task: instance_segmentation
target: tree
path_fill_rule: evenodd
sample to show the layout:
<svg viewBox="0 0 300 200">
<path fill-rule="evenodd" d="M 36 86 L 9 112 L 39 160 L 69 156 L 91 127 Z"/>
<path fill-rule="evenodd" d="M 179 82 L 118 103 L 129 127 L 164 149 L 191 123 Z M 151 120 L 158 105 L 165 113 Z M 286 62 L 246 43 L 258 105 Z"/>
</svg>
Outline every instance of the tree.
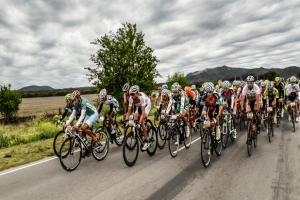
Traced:
<svg viewBox="0 0 300 200">
<path fill-rule="evenodd" d="M 137 32 L 136 24 L 132 25 L 126 22 L 127 23 L 122 23 L 122 27 L 118 29 L 116 33 L 110 31 L 109 35 L 106 34 L 99 39 L 98 37 L 92 44 L 101 46 L 97 52 L 91 56 L 90 60 L 99 65 L 94 69 L 88 67 L 84 67 L 90 72 L 88 80 L 100 90 L 104 88 L 120 102 L 122 102 L 123 94 L 122 88 L 125 83 L 129 83 L 130 86 L 135 85 L 139 85 L 141 91 L 151 96 L 152 91 L 155 89 L 156 83 L 154 79 L 157 77 L 161 77 L 156 68 L 157 64 L 159 61 L 153 54 L 154 50 L 146 45 L 144 39 L 145 34 L 141 32 Z M 121 110 L 123 107 L 122 103 L 120 104 Z"/>
<path fill-rule="evenodd" d="M 8 87 L 4 85 L 5 86 L 0 86 L 0 112 L 1 114 L 4 118 L 7 121 L 12 118 L 13 114 L 17 112 L 19 109 L 19 105 L 20 105 L 22 101 L 21 96 L 16 90 L 11 90 L 11 84 L 9 84 Z"/>
<path fill-rule="evenodd" d="M 182 89 L 184 89 L 184 87 L 192 85 L 191 84 L 186 78 L 184 75 L 184 73 L 180 72 L 176 72 L 171 76 L 168 75 L 167 83 L 165 84 L 167 84 L 169 89 L 171 89 L 171 87 L 175 82 L 180 83 L 178 84 L 182 86 Z"/>
</svg>

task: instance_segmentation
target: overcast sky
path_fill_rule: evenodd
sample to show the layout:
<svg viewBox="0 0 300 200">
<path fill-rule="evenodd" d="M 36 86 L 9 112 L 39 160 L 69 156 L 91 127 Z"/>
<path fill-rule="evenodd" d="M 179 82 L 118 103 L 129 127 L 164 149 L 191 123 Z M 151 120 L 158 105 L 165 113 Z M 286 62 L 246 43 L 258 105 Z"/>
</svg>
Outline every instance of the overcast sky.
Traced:
<svg viewBox="0 0 300 200">
<path fill-rule="evenodd" d="M 89 72 L 83 68 L 87 66 L 91 67 L 96 66 L 89 59 L 100 47 L 89 43 L 111 31 L 116 32 L 123 22 L 137 23 L 138 32 L 142 31 L 145 35 L 146 45 L 154 49 L 154 53 L 160 61 L 157 68 L 163 78 L 158 78 L 157 82 L 166 82 L 167 75 L 177 71 L 187 73 L 224 65 L 235 67 L 276 67 L 281 68 L 294 65 L 299 66 L 300 34 L 300 0 L 283 1 L 273 0 L 263 0 L 212 1 L 164 0 L 160 1 L 150 0 L 146 1 L 138 0 L 133 1 L 93 0 L 70 1 L 56 0 L 0 0 L 0 85 L 11 83 L 13 88 L 17 89 L 30 85 L 46 85 L 57 88 L 92 86 L 85 75 Z"/>
</svg>

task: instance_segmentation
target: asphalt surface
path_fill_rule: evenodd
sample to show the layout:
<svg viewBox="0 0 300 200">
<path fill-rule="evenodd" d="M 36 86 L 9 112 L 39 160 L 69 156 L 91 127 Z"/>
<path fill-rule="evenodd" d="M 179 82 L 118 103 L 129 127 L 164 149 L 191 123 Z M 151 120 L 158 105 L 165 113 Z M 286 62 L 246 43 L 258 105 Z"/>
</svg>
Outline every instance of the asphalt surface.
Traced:
<svg viewBox="0 0 300 200">
<path fill-rule="evenodd" d="M 292 123 L 287 121 L 286 114 L 279 127 L 275 127 L 275 131 L 270 144 L 265 130 L 259 134 L 257 148 L 252 149 L 252 156 L 248 157 L 246 143 L 246 129 L 238 132 L 237 139 L 233 142 L 229 141 L 227 148 L 223 149 L 220 158 L 213 154 L 211 164 L 207 169 L 202 165 L 200 151 L 200 140 L 195 141 L 188 150 L 182 149 L 174 159 L 170 156 L 167 144 L 163 150 L 158 149 L 152 158 L 146 152 L 140 153 L 136 164 L 132 167 L 128 167 L 123 161 L 122 148 L 111 144 L 107 157 L 103 161 L 97 162 L 92 156 L 82 160 L 78 168 L 72 172 L 65 171 L 61 166 L 59 160 L 55 158 L 48 161 L 20 169 L 19 167 L 0 172 L 0 199 L 31 199 L 134 199 L 227 199 L 231 200 L 252 199 L 276 199 L 295 200 L 300 199 L 300 163 L 299 124 L 296 124 L 296 133 L 292 132 Z M 199 132 L 192 135 L 192 141 L 200 137 Z"/>
</svg>

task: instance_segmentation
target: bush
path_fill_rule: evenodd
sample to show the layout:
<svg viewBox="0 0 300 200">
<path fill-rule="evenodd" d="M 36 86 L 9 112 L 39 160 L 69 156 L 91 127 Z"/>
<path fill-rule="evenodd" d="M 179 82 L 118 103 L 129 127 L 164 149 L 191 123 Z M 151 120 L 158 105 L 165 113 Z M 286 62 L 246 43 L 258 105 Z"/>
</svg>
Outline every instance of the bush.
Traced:
<svg viewBox="0 0 300 200">
<path fill-rule="evenodd" d="M 184 75 L 185 74 L 180 72 L 176 72 L 171 76 L 168 75 L 167 83 L 165 84 L 167 84 L 169 89 L 171 89 L 171 87 L 175 82 L 179 83 L 180 86 L 181 84 L 182 89 L 186 87 L 186 86 L 190 86 L 190 82 L 188 81 Z"/>
<path fill-rule="evenodd" d="M 16 114 L 19 109 L 19 105 L 20 105 L 22 101 L 21 96 L 17 91 L 13 90 L 11 90 L 11 86 L 9 83 L 8 87 L 4 86 L 0 86 L 0 112 L 1 114 L 7 121 L 12 118 L 12 117 L 15 112 Z"/>
</svg>

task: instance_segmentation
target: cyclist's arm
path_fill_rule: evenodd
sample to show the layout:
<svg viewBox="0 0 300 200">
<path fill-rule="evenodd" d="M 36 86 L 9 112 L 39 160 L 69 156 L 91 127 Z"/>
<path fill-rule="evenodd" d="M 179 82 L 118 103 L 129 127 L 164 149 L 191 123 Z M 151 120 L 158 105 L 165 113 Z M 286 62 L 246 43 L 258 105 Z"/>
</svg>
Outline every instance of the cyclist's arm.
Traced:
<svg viewBox="0 0 300 200">
<path fill-rule="evenodd" d="M 231 96 L 231 109 L 233 109 L 234 104 L 234 100 L 235 98 L 233 93 Z"/>
<path fill-rule="evenodd" d="M 109 110 L 108 115 L 110 115 L 113 111 L 113 103 L 110 103 L 110 112 Z"/>
<path fill-rule="evenodd" d="M 98 111 L 99 115 L 101 112 L 103 107 L 103 103 L 101 101 L 100 106 Z"/>
<path fill-rule="evenodd" d="M 81 125 L 86 114 L 86 109 L 81 109 L 81 114 L 79 119 L 77 123 L 76 122 L 76 126 L 77 126 Z"/>
<path fill-rule="evenodd" d="M 76 110 L 74 109 L 73 109 L 72 113 L 67 122 L 66 125 L 69 125 L 74 119 L 76 114 Z"/>
<path fill-rule="evenodd" d="M 68 112 L 69 108 L 67 107 L 66 106 L 65 111 L 62 115 L 61 120 L 63 120 Z"/>
</svg>

